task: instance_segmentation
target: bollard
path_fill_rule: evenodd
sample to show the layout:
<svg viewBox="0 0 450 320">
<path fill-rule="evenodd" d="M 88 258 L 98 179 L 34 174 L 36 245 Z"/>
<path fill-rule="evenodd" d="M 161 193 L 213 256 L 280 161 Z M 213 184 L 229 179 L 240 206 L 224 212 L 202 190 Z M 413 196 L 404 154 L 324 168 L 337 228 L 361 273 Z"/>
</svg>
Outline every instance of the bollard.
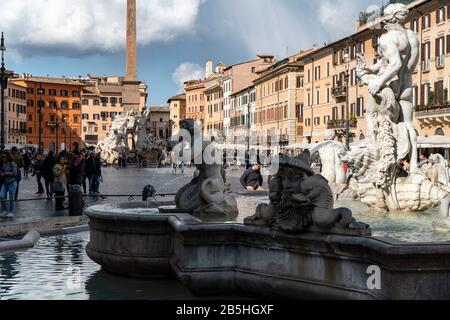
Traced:
<svg viewBox="0 0 450 320">
<path fill-rule="evenodd" d="M 69 195 L 69 216 L 82 216 L 83 212 L 83 196 L 82 187 L 79 185 L 72 185 L 70 186 Z"/>
</svg>

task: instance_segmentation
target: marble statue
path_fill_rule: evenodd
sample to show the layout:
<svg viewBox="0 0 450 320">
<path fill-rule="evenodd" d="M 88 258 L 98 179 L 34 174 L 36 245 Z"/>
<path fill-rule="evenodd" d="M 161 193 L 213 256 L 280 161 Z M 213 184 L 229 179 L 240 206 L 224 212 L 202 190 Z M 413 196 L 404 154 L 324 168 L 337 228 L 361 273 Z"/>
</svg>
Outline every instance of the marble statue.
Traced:
<svg viewBox="0 0 450 320">
<path fill-rule="evenodd" d="M 280 231 L 298 233 L 298 232 L 315 231 L 329 232 L 333 230 L 337 233 L 343 233 L 351 229 L 359 234 L 370 232 L 368 225 L 355 221 L 350 210 L 346 208 L 334 209 L 334 199 L 327 180 L 321 175 L 315 175 L 310 165 L 310 152 L 306 149 L 298 158 L 280 157 L 278 165 L 278 172 L 272 176 L 269 182 L 270 204 L 260 204 L 257 208 L 255 215 L 244 220 L 246 225 L 256 225 L 269 226 Z"/>
<path fill-rule="evenodd" d="M 147 131 L 150 123 L 150 110 L 142 112 L 130 111 L 125 114 L 117 116 L 112 123 L 111 128 L 105 140 L 100 141 L 97 145 L 97 150 L 100 154 L 102 159 L 106 161 L 109 164 L 115 164 L 121 152 L 129 151 L 145 158 L 147 154 L 154 152 L 161 153 L 164 147 L 164 142 L 156 139 L 152 134 Z M 132 142 L 133 146 L 130 146 L 130 142 Z"/>
<path fill-rule="evenodd" d="M 182 145 L 181 149 L 183 153 L 182 158 L 185 159 L 187 154 L 188 160 L 195 164 L 196 170 L 193 180 L 187 185 L 180 189 L 175 199 L 177 210 L 195 215 L 210 214 L 217 214 L 221 215 L 234 214 L 238 212 L 237 202 L 234 196 L 227 192 L 225 182 L 226 184 L 225 171 L 221 163 L 214 161 L 211 163 L 205 159 L 206 152 L 212 152 L 213 156 L 216 151 L 215 147 L 211 148 L 213 142 L 205 140 L 201 134 L 195 135 L 195 124 L 194 120 L 187 119 L 180 122 L 180 129 L 189 132 L 191 139 L 188 150 L 182 142 L 178 145 Z"/>
<path fill-rule="evenodd" d="M 320 143 L 310 150 L 312 156 L 318 154 L 321 161 L 321 174 L 328 182 L 335 198 L 336 199 L 341 199 L 341 196 L 348 200 L 354 200 L 357 196 L 349 187 L 347 181 L 347 176 L 344 168 L 344 164 L 339 155 L 342 143 L 335 141 L 336 133 L 334 130 L 325 130 L 324 135 L 324 142 Z"/>
<path fill-rule="evenodd" d="M 385 10 L 384 22 L 387 33 L 382 36 L 379 41 L 379 60 L 374 66 L 367 68 L 364 56 L 358 54 L 357 76 L 362 83 L 368 86 L 369 96 L 366 114 L 369 142 L 368 146 L 358 146 L 349 151 L 343 145 L 337 146 L 340 158 L 349 165 L 353 173 L 353 177 L 356 181 L 358 195 L 363 203 L 369 206 L 373 211 L 384 212 L 421 212 L 440 205 L 441 201 L 448 195 L 449 185 L 437 185 L 432 181 L 419 169 L 417 161 L 417 138 L 413 123 L 412 84 L 412 73 L 417 65 L 419 57 L 419 39 L 414 32 L 404 27 L 404 23 L 409 11 L 404 4 L 396 3 L 388 6 Z M 410 165 L 410 173 L 405 176 L 405 172 L 400 168 L 399 163 L 408 156 L 411 160 Z"/>
</svg>

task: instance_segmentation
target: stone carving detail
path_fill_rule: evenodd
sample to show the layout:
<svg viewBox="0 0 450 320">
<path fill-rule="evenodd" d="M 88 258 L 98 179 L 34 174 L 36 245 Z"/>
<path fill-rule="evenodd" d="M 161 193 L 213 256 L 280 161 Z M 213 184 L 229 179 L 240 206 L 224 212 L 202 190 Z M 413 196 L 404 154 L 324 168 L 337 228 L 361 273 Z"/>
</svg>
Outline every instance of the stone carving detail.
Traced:
<svg viewBox="0 0 450 320">
<path fill-rule="evenodd" d="M 310 166 L 310 152 L 307 150 L 296 158 L 283 157 L 279 159 L 279 170 L 270 180 L 269 184 L 270 196 L 270 204 L 260 204 L 255 215 L 247 218 L 244 222 L 248 225 L 266 225 L 285 232 L 294 232 L 317 231 L 329 232 L 333 230 L 337 233 L 343 233 L 351 229 L 360 235 L 370 233 L 369 226 L 355 221 L 350 210 L 346 208 L 333 209 L 334 201 L 332 192 L 326 179 L 321 175 L 315 175 Z"/>
<path fill-rule="evenodd" d="M 419 168 L 417 162 L 417 138 L 413 123 L 412 84 L 412 73 L 416 68 L 419 57 L 419 39 L 414 32 L 405 28 L 404 24 L 408 11 L 405 4 L 390 4 L 386 9 L 384 20 L 387 31 L 379 40 L 379 61 L 373 66 L 367 69 L 365 59 L 362 55 L 358 55 L 357 75 L 361 82 L 368 86 L 369 96 L 366 117 L 368 131 L 369 143 L 367 147 L 355 147 L 350 151 L 341 145 L 339 153 L 342 160 L 348 163 L 354 174 L 358 194 L 362 202 L 369 206 L 373 211 L 388 212 L 392 211 L 401 212 L 420 212 L 439 205 L 441 201 L 448 195 L 448 186 L 434 184 Z M 405 177 L 405 173 L 399 167 L 398 163 L 409 155 L 411 160 L 410 174 Z"/>
<path fill-rule="evenodd" d="M 130 151 L 145 158 L 152 152 L 161 153 L 166 142 L 157 140 L 147 129 L 150 124 L 150 111 L 147 110 L 143 112 L 130 111 L 123 115 L 117 116 L 112 123 L 110 132 L 105 140 L 99 141 L 96 149 L 100 154 L 102 159 L 106 161 L 109 164 L 114 164 L 117 160 L 120 152 Z M 133 146 L 129 146 L 130 142 L 132 142 Z"/>
<path fill-rule="evenodd" d="M 194 130 L 195 122 L 189 119 L 180 121 L 180 128 L 190 133 L 191 141 L 188 150 L 183 143 L 178 144 L 183 151 L 183 157 L 186 161 L 186 153 L 188 154 L 189 160 L 193 162 L 197 169 L 193 179 L 190 183 L 179 190 L 175 199 L 177 210 L 195 215 L 208 214 L 235 214 L 239 211 L 235 197 L 227 192 L 225 182 L 226 182 L 225 171 L 222 165 L 214 161 L 207 161 L 204 157 L 205 153 L 214 155 L 217 151 L 211 141 L 204 140 L 201 134 L 197 135 Z M 197 146 L 201 143 L 201 149 Z"/>
</svg>

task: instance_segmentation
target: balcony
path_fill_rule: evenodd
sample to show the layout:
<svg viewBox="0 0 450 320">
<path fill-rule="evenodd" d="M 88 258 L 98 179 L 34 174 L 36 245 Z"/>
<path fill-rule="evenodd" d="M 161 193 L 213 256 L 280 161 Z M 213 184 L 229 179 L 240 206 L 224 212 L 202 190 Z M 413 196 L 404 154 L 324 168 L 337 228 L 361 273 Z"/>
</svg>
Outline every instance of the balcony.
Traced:
<svg viewBox="0 0 450 320">
<path fill-rule="evenodd" d="M 439 117 L 449 117 L 450 119 L 450 104 L 448 103 L 442 103 L 444 104 L 439 104 L 421 105 L 416 107 L 416 117 L 419 119 L 429 119 Z"/>
<path fill-rule="evenodd" d="M 330 120 L 328 123 L 327 128 L 331 130 L 341 130 L 346 128 L 346 120 Z M 358 123 L 358 121 L 356 120 L 350 120 L 349 123 L 349 127 L 352 128 L 356 128 Z"/>
<path fill-rule="evenodd" d="M 96 144 L 98 141 L 98 135 L 86 135 L 85 138 L 85 142 L 88 144 Z"/>
<path fill-rule="evenodd" d="M 445 67 L 445 56 L 443 55 L 441 55 L 436 57 L 436 67 L 437 69 L 441 69 Z"/>
<path fill-rule="evenodd" d="M 422 62 L 422 70 L 423 72 L 427 72 L 430 71 L 430 60 L 425 60 L 423 61 Z"/>
<path fill-rule="evenodd" d="M 10 129 L 7 131 L 11 134 L 27 134 L 27 130 L 25 129 Z"/>
<path fill-rule="evenodd" d="M 347 95 L 347 88 L 343 86 L 338 86 L 340 87 L 333 87 L 332 90 L 333 96 L 336 98 L 345 98 Z"/>
</svg>

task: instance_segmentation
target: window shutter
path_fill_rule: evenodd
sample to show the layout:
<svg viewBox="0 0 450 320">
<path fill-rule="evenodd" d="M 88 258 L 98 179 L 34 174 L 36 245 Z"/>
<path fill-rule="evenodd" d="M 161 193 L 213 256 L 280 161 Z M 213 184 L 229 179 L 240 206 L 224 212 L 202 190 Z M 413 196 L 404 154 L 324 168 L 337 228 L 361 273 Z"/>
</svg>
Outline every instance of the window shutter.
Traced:
<svg viewBox="0 0 450 320">
<path fill-rule="evenodd" d="M 447 5 L 447 19 L 450 19 L 450 5 Z"/>
<path fill-rule="evenodd" d="M 425 90 L 425 84 L 423 84 L 421 85 L 420 94 L 420 105 L 423 105 L 421 106 L 425 105 L 425 96 L 424 98 Z"/>
<path fill-rule="evenodd" d="M 436 23 L 440 23 L 439 19 L 440 17 L 440 13 L 439 15 L 440 12 L 439 7 L 436 11 Z"/>
<path fill-rule="evenodd" d="M 439 38 L 436 38 L 435 41 L 435 57 L 438 57 L 439 55 L 439 45 L 440 43 Z"/>
<path fill-rule="evenodd" d="M 447 46 L 446 53 L 450 53 L 450 35 L 447 35 L 446 42 L 447 42 L 446 45 Z"/>
</svg>

